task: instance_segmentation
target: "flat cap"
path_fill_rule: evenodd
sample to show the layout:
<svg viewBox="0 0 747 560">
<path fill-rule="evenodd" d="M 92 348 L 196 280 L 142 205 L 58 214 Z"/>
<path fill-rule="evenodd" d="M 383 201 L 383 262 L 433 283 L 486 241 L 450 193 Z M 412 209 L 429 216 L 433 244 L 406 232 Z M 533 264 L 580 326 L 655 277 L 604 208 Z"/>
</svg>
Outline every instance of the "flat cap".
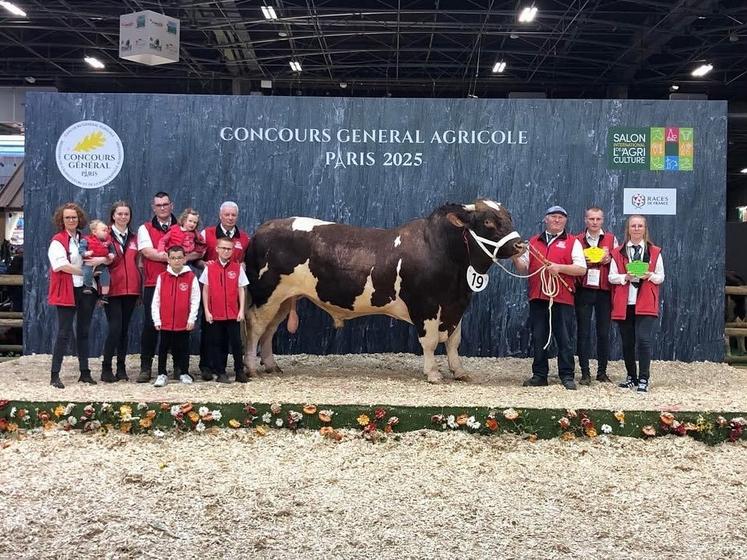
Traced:
<svg viewBox="0 0 747 560">
<path fill-rule="evenodd" d="M 568 215 L 566 211 L 562 206 L 557 205 L 549 207 L 544 215 L 557 214 L 561 214 L 566 217 L 568 216 Z"/>
</svg>

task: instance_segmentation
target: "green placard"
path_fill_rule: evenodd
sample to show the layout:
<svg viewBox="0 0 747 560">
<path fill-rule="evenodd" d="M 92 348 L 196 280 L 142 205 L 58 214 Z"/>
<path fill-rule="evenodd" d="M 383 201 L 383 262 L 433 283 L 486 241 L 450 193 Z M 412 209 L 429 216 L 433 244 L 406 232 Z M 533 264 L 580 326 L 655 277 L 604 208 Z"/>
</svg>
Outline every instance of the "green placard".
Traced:
<svg viewBox="0 0 747 560">
<path fill-rule="evenodd" d="M 641 277 L 648 271 L 648 263 L 641 261 L 632 261 L 626 264 L 626 269 L 629 275 Z"/>
</svg>

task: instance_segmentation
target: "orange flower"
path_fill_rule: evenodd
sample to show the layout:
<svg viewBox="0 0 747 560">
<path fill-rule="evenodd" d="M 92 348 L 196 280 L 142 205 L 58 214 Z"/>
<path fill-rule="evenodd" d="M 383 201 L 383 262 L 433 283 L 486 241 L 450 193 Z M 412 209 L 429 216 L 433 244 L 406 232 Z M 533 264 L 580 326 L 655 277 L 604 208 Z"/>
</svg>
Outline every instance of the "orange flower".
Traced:
<svg viewBox="0 0 747 560">
<path fill-rule="evenodd" d="M 504 417 L 508 420 L 512 421 L 517 419 L 519 415 L 519 414 L 515 409 L 511 408 L 510 408 L 503 411 Z"/>
<path fill-rule="evenodd" d="M 558 422 L 560 426 L 563 430 L 567 430 L 570 426 L 570 420 L 566 417 L 562 417 Z"/>
<path fill-rule="evenodd" d="M 181 405 L 180 409 L 182 413 L 182 414 L 186 414 L 192 411 L 193 406 L 192 403 L 185 403 Z"/>
<path fill-rule="evenodd" d="M 260 425 L 255 428 L 255 433 L 260 436 L 264 436 L 267 435 L 268 431 L 268 427 L 265 425 Z"/>
<path fill-rule="evenodd" d="M 530 434 L 527 439 L 531 443 L 535 443 L 538 439 L 538 437 L 536 433 L 532 433 L 534 434 Z"/>
<path fill-rule="evenodd" d="M 663 425 L 671 426 L 673 423 L 675 419 L 674 415 L 669 412 L 665 411 L 660 413 L 660 420 Z"/>
<path fill-rule="evenodd" d="M 146 418 L 153 419 L 155 418 L 156 414 L 157 414 L 155 410 L 148 410 L 146 413 Z"/>
<path fill-rule="evenodd" d="M 238 420 L 234 419 L 230 419 L 228 423 L 228 424 L 230 427 L 235 429 L 240 427 L 242 425 L 241 424 Z"/>
<path fill-rule="evenodd" d="M 332 421 L 332 416 L 331 411 L 325 410 L 321 410 L 318 415 L 320 420 L 321 421 L 327 423 L 328 423 Z"/>
<path fill-rule="evenodd" d="M 494 432 L 498 430 L 499 426 L 498 422 L 493 418 L 487 418 L 485 424 L 486 426 L 489 430 Z"/>
<path fill-rule="evenodd" d="M 656 435 L 656 431 L 654 427 L 651 425 L 647 425 L 642 428 L 642 432 L 645 436 L 652 437 Z"/>
<path fill-rule="evenodd" d="M 575 439 L 576 437 L 574 433 L 566 431 L 561 434 L 560 439 L 564 441 L 571 441 Z"/>
<path fill-rule="evenodd" d="M 620 410 L 614 412 L 614 416 L 619 423 L 624 423 L 625 419 L 625 415 L 624 411 Z"/>
<path fill-rule="evenodd" d="M 320 429 L 320 434 L 326 437 L 328 437 L 334 430 L 335 429 L 330 426 L 325 426 L 321 428 Z"/>
<path fill-rule="evenodd" d="M 468 418 L 469 418 L 467 414 L 464 414 L 457 416 L 456 421 L 457 425 L 462 426 L 464 426 L 467 422 Z"/>
<path fill-rule="evenodd" d="M 187 416 L 191 422 L 196 423 L 200 420 L 200 417 L 198 413 L 194 411 L 190 411 L 187 415 Z"/>
<path fill-rule="evenodd" d="M 141 419 L 140 419 L 139 423 L 140 427 L 147 429 L 149 429 L 152 425 L 152 418 L 146 417 Z"/>
<path fill-rule="evenodd" d="M 53 412 L 55 416 L 59 418 L 63 415 L 65 411 L 65 407 L 61 406 L 63 405 L 58 405 L 54 410 Z"/>
<path fill-rule="evenodd" d="M 597 432 L 595 428 L 593 426 L 589 426 L 585 428 L 585 433 L 589 438 L 593 438 L 597 436 Z"/>
<path fill-rule="evenodd" d="M 17 424 L 13 422 L 9 422 L 7 425 L 7 432 L 11 433 L 16 432 L 18 428 L 18 424 Z"/>
<path fill-rule="evenodd" d="M 370 420 L 368 416 L 364 414 L 362 414 L 356 418 L 359 425 L 363 426 L 367 426 L 370 422 Z"/>
<path fill-rule="evenodd" d="M 130 432 L 132 427 L 131 422 L 122 422 L 120 425 L 120 431 L 123 433 L 128 433 Z"/>
<path fill-rule="evenodd" d="M 308 415 L 312 415 L 316 413 L 317 409 L 318 408 L 314 405 L 312 404 L 308 404 L 303 407 L 303 412 Z"/>
<path fill-rule="evenodd" d="M 169 411 L 171 407 L 170 403 L 165 402 L 161 402 L 160 405 L 160 409 L 163 411 Z"/>
<path fill-rule="evenodd" d="M 56 426 L 57 425 L 53 422 L 48 420 L 44 422 L 43 426 L 44 430 L 51 430 L 55 428 Z"/>
</svg>

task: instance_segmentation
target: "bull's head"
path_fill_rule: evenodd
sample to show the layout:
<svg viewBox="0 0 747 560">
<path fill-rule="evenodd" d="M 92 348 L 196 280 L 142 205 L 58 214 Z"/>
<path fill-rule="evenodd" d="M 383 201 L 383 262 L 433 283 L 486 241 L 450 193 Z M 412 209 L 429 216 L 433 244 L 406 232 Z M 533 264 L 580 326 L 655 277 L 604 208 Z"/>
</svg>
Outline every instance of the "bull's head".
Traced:
<svg viewBox="0 0 747 560">
<path fill-rule="evenodd" d="M 488 199 L 478 199 L 475 203 L 462 206 L 465 212 L 447 214 L 447 218 L 453 225 L 466 228 L 474 243 L 488 257 L 494 261 L 507 258 L 523 253 L 526 247 L 520 236 L 514 229 L 511 214 L 500 204 Z"/>
</svg>

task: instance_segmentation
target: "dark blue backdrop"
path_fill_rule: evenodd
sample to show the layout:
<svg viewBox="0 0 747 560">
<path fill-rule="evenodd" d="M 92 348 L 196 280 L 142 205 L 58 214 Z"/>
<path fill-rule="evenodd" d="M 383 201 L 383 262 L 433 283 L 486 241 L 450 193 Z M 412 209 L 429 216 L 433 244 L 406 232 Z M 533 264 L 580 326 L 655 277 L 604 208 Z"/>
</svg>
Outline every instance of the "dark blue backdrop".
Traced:
<svg viewBox="0 0 747 560">
<path fill-rule="evenodd" d="M 150 217 L 149 203 L 154 191 L 169 190 L 178 210 L 190 205 L 200 210 L 206 223 L 216 223 L 219 203 L 230 198 L 241 206 L 239 225 L 251 231 L 268 218 L 302 215 L 366 226 L 388 227 L 425 215 L 446 201 L 469 202 L 482 195 L 504 203 L 512 212 L 517 228 L 526 238 L 539 229 L 544 209 L 557 202 L 569 210 L 572 230 L 581 228 L 584 207 L 595 203 L 607 210 L 607 226 L 621 238 L 624 188 L 670 188 L 678 190 L 677 216 L 649 216 L 652 238 L 663 247 L 667 279 L 663 288 L 663 312 L 655 357 L 664 359 L 721 360 L 723 355 L 723 322 L 726 102 L 583 100 L 476 100 L 189 96 L 118 94 L 39 94 L 28 94 L 25 201 L 26 237 L 25 290 L 27 318 L 24 329 L 25 352 L 51 352 L 56 322 L 54 310 L 46 305 L 48 261 L 45 254 L 52 231 L 50 217 L 55 207 L 69 199 L 80 203 L 92 217 L 104 217 L 111 202 L 122 197 L 133 202 L 136 224 Z M 463 324 L 462 354 L 485 356 L 526 355 L 529 343 L 525 281 L 511 278 L 493 266 L 489 288 L 475 296 Z M 327 315 L 308 304 L 301 306 L 301 327 L 294 337 L 282 331 L 276 343 L 280 353 L 344 353 L 421 350 L 411 326 L 382 317 L 350 321 L 342 331 L 336 331 Z M 124 146 L 124 166 L 112 183 L 97 189 L 82 189 L 65 180 L 55 162 L 56 141 L 67 127 L 81 120 L 99 120 L 116 131 Z M 607 132 L 610 127 L 675 126 L 695 129 L 694 171 L 611 170 L 608 161 Z M 390 143 L 390 134 L 354 143 L 353 129 L 391 131 L 410 132 L 414 143 Z M 493 134 L 496 143 L 450 143 L 452 130 L 483 131 L 482 140 Z M 106 329 L 103 313 L 97 310 L 92 331 L 92 355 L 100 354 Z M 279 138 L 269 129 L 300 129 L 295 139 Z M 132 332 L 138 333 L 141 316 L 138 310 Z M 346 165 L 349 151 L 360 165 Z M 132 351 L 138 352 L 138 336 L 133 336 Z"/>
</svg>

